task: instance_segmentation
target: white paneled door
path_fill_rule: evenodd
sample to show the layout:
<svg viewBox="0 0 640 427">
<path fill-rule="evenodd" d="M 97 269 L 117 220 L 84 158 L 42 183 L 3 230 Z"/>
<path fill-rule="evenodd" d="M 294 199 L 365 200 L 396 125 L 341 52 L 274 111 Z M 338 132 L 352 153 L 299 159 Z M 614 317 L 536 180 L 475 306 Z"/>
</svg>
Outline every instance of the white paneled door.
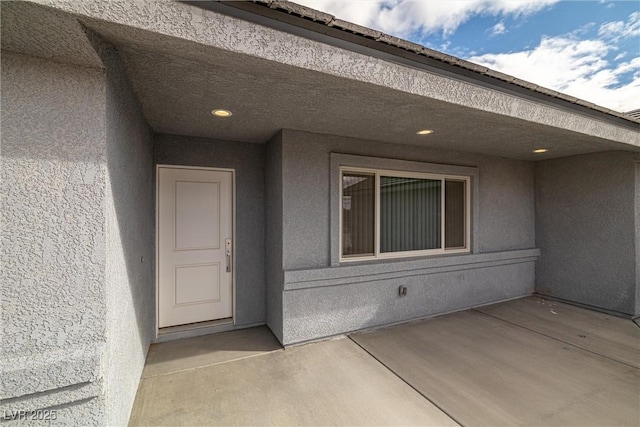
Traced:
<svg viewBox="0 0 640 427">
<path fill-rule="evenodd" d="M 232 317 L 233 225 L 233 174 L 229 171 L 167 167 L 158 167 L 158 314 L 159 328 Z"/>
</svg>

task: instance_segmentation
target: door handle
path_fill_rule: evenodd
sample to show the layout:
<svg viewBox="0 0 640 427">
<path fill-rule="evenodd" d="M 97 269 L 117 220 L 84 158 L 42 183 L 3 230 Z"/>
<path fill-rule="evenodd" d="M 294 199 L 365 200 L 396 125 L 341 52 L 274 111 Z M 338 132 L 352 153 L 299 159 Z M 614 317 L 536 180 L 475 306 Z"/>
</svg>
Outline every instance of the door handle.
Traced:
<svg viewBox="0 0 640 427">
<path fill-rule="evenodd" d="M 231 272 L 232 264 L 232 240 L 228 238 L 225 241 L 226 264 L 226 272 Z"/>
</svg>

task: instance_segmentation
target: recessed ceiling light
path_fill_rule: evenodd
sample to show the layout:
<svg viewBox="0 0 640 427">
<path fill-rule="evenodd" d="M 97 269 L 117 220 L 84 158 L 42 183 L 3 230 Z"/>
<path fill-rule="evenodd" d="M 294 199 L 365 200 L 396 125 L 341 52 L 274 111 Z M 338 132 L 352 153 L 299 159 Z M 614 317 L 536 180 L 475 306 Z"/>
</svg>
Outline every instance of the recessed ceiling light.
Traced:
<svg viewBox="0 0 640 427">
<path fill-rule="evenodd" d="M 427 135 L 433 133 L 433 130 L 425 129 L 426 130 L 421 130 L 417 132 L 415 132 L 419 135 Z"/>
<path fill-rule="evenodd" d="M 232 116 L 232 115 L 231 111 L 222 109 L 215 109 L 211 111 L 212 114 L 217 117 L 228 117 Z"/>
<path fill-rule="evenodd" d="M 534 148 L 533 153 L 537 153 L 538 154 L 548 152 L 548 149 L 544 148 L 538 148 L 540 149 L 535 149 Z"/>
</svg>

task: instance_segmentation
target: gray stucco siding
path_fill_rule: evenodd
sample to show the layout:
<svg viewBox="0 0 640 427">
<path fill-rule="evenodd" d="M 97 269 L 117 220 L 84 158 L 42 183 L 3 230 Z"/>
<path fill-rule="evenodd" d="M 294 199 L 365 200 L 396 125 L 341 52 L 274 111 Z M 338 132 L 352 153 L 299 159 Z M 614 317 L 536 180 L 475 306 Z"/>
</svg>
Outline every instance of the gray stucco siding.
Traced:
<svg viewBox="0 0 640 427">
<path fill-rule="evenodd" d="M 475 252 L 488 252 L 535 248 L 534 197 L 534 175 L 532 162 L 512 160 L 468 153 L 451 152 L 411 146 L 400 146 L 353 139 L 288 130 L 284 130 L 282 159 L 284 228 L 283 233 L 283 268 L 287 270 L 331 266 L 331 247 L 334 237 L 331 233 L 331 195 L 339 190 L 331 187 L 331 153 L 336 153 L 372 157 L 394 161 L 424 162 L 445 165 L 474 168 L 478 170 L 477 200 L 473 200 L 474 227 L 472 237 Z"/>
<path fill-rule="evenodd" d="M 107 79 L 106 103 L 107 111 L 107 182 L 105 206 L 106 224 L 106 345 L 103 366 L 105 381 L 105 416 L 107 425 L 125 425 L 128 421 L 150 342 L 155 336 L 156 303 L 154 273 L 155 244 L 153 180 L 153 149 L 150 131 L 129 82 L 119 56 L 115 48 L 94 38 L 94 43 L 106 67 Z"/>
<path fill-rule="evenodd" d="M 235 169 L 235 323 L 229 329 L 267 323 L 279 340 L 288 345 L 511 299 L 537 292 L 626 314 L 640 314 L 640 161 L 637 153 L 609 152 L 538 162 L 502 158 L 470 151 L 532 157 L 529 141 L 517 137 L 538 128 L 559 147 L 575 145 L 576 150 L 638 149 L 638 130 L 620 120 L 596 120 L 550 100 L 546 103 L 451 74 L 421 70 L 397 59 L 366 55 L 367 50 L 342 48 L 180 2 L 80 2 L 38 0 L 5 4 L 1 74 L 2 142 L 0 181 L 0 332 L 4 344 L 0 352 L 0 397 L 4 411 L 56 408 L 60 425 L 126 425 L 150 343 L 156 335 L 155 240 L 155 168 L 158 164 Z M 471 177 L 472 204 L 471 253 L 341 264 L 337 256 L 339 197 L 335 155 L 354 166 L 356 157 L 380 168 L 450 171 Z M 440 149 L 392 140 L 366 126 L 371 111 L 384 111 L 392 96 L 397 104 L 410 108 L 405 99 L 438 111 L 443 124 L 473 116 L 490 130 L 500 124 L 502 139 L 471 139 L 463 130 L 456 138 L 440 137 Z M 207 109 L 198 107 L 220 83 L 245 70 L 245 80 L 262 82 L 237 104 L 253 112 L 250 116 L 233 106 L 236 130 L 225 141 L 167 134 L 171 132 L 219 137 Z M 274 101 L 272 89 L 286 79 L 289 96 L 276 99 L 303 113 L 286 121 L 271 119 L 249 99 Z M 377 138 L 380 142 L 284 129 L 264 144 L 232 141 L 261 141 L 292 122 L 295 128 Z M 345 90 L 352 92 L 337 114 L 318 119 L 322 109 Z M 185 103 L 155 102 L 150 93 L 168 94 Z M 309 83 L 325 96 L 322 106 L 308 95 Z M 137 83 L 159 75 L 165 76 L 147 88 Z M 262 137 L 241 136 L 242 123 Z M 198 109 L 192 125 L 177 124 Z M 184 97 L 176 81 L 195 91 Z M 399 285 L 408 288 L 407 296 L 398 295 Z M 159 133 L 154 135 L 144 115 Z"/>
<path fill-rule="evenodd" d="M 360 267 L 361 275 L 321 281 L 318 286 L 306 287 L 291 283 L 284 285 L 293 289 L 285 291 L 283 296 L 284 318 L 283 342 L 287 345 L 358 330 L 401 322 L 523 296 L 534 292 L 535 262 L 538 250 L 530 250 L 520 254 L 509 253 L 493 253 L 494 261 L 477 259 L 474 263 L 437 268 L 433 266 L 414 270 L 399 269 L 392 273 L 366 274 L 370 269 Z M 402 297 L 397 293 L 400 286 L 407 286 L 407 295 Z"/>
<path fill-rule="evenodd" d="M 635 248 L 636 262 L 635 266 L 636 274 L 636 293 L 635 314 L 636 316 L 640 315 L 640 159 L 635 159 L 635 236 Z"/>
<path fill-rule="evenodd" d="M 625 152 L 607 152 L 543 161 L 536 164 L 536 238 L 541 254 L 537 268 L 536 289 L 539 293 L 627 314 L 636 314 L 637 272 L 636 222 L 635 217 L 637 192 L 635 181 L 637 154 Z"/>
<path fill-rule="evenodd" d="M 212 55 L 206 47 L 212 47 L 235 53 L 247 55 L 341 78 L 350 79 L 496 114 L 613 140 L 636 147 L 640 145 L 635 131 L 558 108 L 552 107 L 511 94 L 499 92 L 476 83 L 421 70 L 416 67 L 401 64 L 394 60 L 387 60 L 333 46 L 313 40 L 180 2 L 133 2 L 120 0 L 109 3 L 110 7 L 94 2 L 73 2 L 57 0 L 34 0 L 34 2 L 79 16 L 97 31 L 115 39 L 121 36 L 121 29 L 104 25 L 104 20 L 135 28 L 135 44 L 152 51 L 161 50 L 164 54 L 181 56 L 182 51 L 193 57 Z M 159 47 L 157 41 L 157 34 L 166 36 Z"/>
<path fill-rule="evenodd" d="M 504 159 L 474 154 L 451 152 L 411 146 L 390 146 L 386 144 L 289 130 L 282 130 L 282 268 L 284 272 L 282 294 L 283 344 L 292 344 L 371 327 L 409 320 L 472 306 L 531 294 L 534 289 L 536 260 L 534 210 L 534 168 L 531 162 Z M 338 255 L 338 215 L 339 165 L 348 166 L 464 175 L 471 177 L 471 253 L 411 259 L 380 260 L 357 263 L 340 263 Z M 398 292 L 399 285 L 408 286 L 408 297 L 399 298 Z"/>
<path fill-rule="evenodd" d="M 284 283 L 283 256 L 283 217 L 282 190 L 283 186 L 282 175 L 282 133 L 280 132 L 266 143 L 265 188 L 265 224 L 266 228 L 265 243 L 266 256 L 265 265 L 267 324 L 279 340 L 283 342 L 282 328 L 283 322 L 282 296 Z"/>
<path fill-rule="evenodd" d="M 162 134 L 156 134 L 154 140 L 154 163 L 160 164 L 235 169 L 236 185 L 236 235 L 237 241 L 234 247 L 236 252 L 236 303 L 235 321 L 238 326 L 266 322 L 265 285 L 265 157 L 265 146 L 261 144 L 217 141 L 199 138 Z"/>
<path fill-rule="evenodd" d="M 2 218 L 1 325 L 3 339 L 1 373 L 3 409 L 33 410 L 61 404 L 59 416 L 72 422 L 75 413 L 81 415 L 85 424 L 104 424 L 102 376 L 101 364 L 106 341 L 106 277 L 105 199 L 107 190 L 106 175 L 106 106 L 104 101 L 107 83 L 104 71 L 61 64 L 2 51 L 2 206 L 0 210 Z M 81 405 L 65 406 L 71 402 L 85 402 Z"/>
<path fill-rule="evenodd" d="M 105 68 L 93 69 L 61 64 L 21 55 L 2 52 L 3 178 L 3 260 L 2 337 L 12 345 L 3 346 L 2 396 L 4 410 L 32 410 L 55 407 L 59 422 L 69 424 L 126 424 L 150 342 L 154 333 L 155 319 L 152 151 L 150 133 L 115 49 L 90 36 Z"/>
</svg>

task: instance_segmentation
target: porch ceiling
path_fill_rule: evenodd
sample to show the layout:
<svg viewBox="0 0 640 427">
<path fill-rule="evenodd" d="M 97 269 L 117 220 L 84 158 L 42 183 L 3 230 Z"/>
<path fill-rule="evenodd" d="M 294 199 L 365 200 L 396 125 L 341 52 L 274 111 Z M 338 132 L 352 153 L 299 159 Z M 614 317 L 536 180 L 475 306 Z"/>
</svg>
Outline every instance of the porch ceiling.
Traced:
<svg viewBox="0 0 640 427">
<path fill-rule="evenodd" d="M 406 144 L 443 149 L 477 152 L 506 157 L 532 160 L 592 152 L 621 149 L 619 143 L 473 109 L 390 89 L 215 49 L 211 49 L 208 57 L 197 60 L 141 50 L 131 46 L 121 46 L 121 53 L 149 124 L 158 132 L 190 135 L 225 140 L 265 142 L 280 129 L 285 128 L 400 144 Z M 214 118 L 210 112 L 214 107 L 232 110 L 233 116 L 227 119 Z M 541 147 L 551 150 L 543 156 L 533 155 L 532 150 Z M 415 135 L 420 129 L 432 129 L 435 133 L 425 136 Z"/>
<path fill-rule="evenodd" d="M 248 55 L 100 19 L 81 17 L 81 24 L 117 46 L 148 123 L 156 132 L 196 136 L 224 140 L 263 143 L 283 128 L 338 135 L 362 139 L 443 149 L 474 152 L 520 159 L 535 160 L 608 150 L 640 150 L 636 146 L 431 98 Z M 80 34 L 78 21 L 59 19 L 59 12 L 40 6 L 3 2 L 2 49 L 72 62 L 72 52 L 80 52 L 87 59 L 75 63 L 86 66 L 94 59 L 87 50 L 87 40 L 72 40 Z M 214 107 L 232 110 L 233 116 L 226 119 L 215 118 L 209 113 Z M 420 129 L 433 129 L 434 133 L 427 136 L 415 135 Z M 531 150 L 542 147 L 550 150 L 547 154 L 535 155 Z M 12 26 L 4 25 L 7 12 L 11 14 Z M 63 28 L 70 36 L 63 40 L 58 36 Z M 28 31 L 37 32 L 37 37 L 31 37 Z M 292 47 L 282 44 L 281 49 L 286 50 Z M 629 122 L 630 129 L 639 127 Z M 37 29 L 29 22 L 38 22 Z M 406 76 L 391 76 L 400 80 Z"/>
</svg>

